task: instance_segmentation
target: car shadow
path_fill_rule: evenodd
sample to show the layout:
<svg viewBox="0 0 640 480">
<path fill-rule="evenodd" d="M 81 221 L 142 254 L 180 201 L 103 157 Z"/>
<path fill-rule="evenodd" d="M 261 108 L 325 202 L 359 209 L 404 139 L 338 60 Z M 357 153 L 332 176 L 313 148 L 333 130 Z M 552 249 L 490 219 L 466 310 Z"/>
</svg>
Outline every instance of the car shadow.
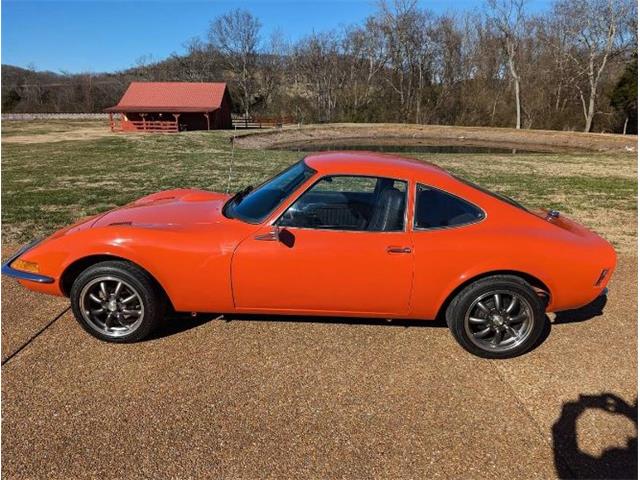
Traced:
<svg viewBox="0 0 640 480">
<path fill-rule="evenodd" d="M 167 317 L 163 323 L 148 339 L 153 340 L 174 335 L 197 327 L 216 319 L 226 322 L 239 321 L 259 321 L 297 323 L 307 323 L 361 325 L 409 328 L 409 327 L 448 328 L 442 314 L 433 320 L 388 319 L 380 318 L 316 316 L 261 314 L 228 314 L 223 316 L 216 313 L 204 313 L 193 316 L 189 314 L 173 313 Z M 536 348 L 545 341 L 550 334 L 552 325 L 586 321 L 602 314 L 607 301 L 607 296 L 601 296 L 589 304 L 579 309 L 565 311 L 557 313 L 553 322 L 548 316 L 541 336 L 531 350 Z"/>
<path fill-rule="evenodd" d="M 557 313 L 554 321 L 554 325 L 581 322 L 586 321 L 602 315 L 607 302 L 607 295 L 601 295 L 589 304 L 578 309 L 562 311 Z"/>
<path fill-rule="evenodd" d="M 215 320 L 224 322 L 245 321 L 257 321 L 287 323 L 304 323 L 366 325 L 392 327 L 422 327 L 447 328 L 446 322 L 440 318 L 428 321 L 420 320 L 387 319 L 351 317 L 309 316 L 295 316 L 267 314 L 231 314 L 223 315 L 215 313 L 198 314 L 194 316 L 188 314 L 174 313 L 167 316 L 160 326 L 145 341 L 149 341 L 171 336 L 200 326 Z"/>
<path fill-rule="evenodd" d="M 563 404 L 561 415 L 552 427 L 553 449 L 556 469 L 559 479 L 618 479 L 637 478 L 638 470 L 637 418 L 638 408 L 637 397 L 634 404 L 630 404 L 611 392 L 594 395 L 580 395 L 577 401 L 567 402 Z M 623 447 L 613 447 L 605 449 L 598 457 L 585 452 L 579 448 L 577 423 L 580 416 L 588 410 L 600 410 L 612 416 L 619 415 L 625 417 L 635 424 L 636 432 L 635 436 L 627 439 L 627 444 Z"/>
<path fill-rule="evenodd" d="M 447 328 L 446 322 L 442 319 L 428 320 L 392 319 L 357 317 L 308 316 L 252 314 L 232 314 L 224 317 L 223 321 L 265 321 L 283 323 L 308 323 L 331 324 L 367 325 L 374 326 L 399 327 L 407 328 L 412 327 L 424 327 Z"/>
<path fill-rule="evenodd" d="M 150 341 L 172 336 L 205 324 L 213 320 L 220 318 L 220 314 L 200 314 L 193 316 L 189 314 L 175 313 L 169 315 L 163 320 L 158 328 L 148 337 L 144 341 Z"/>
</svg>

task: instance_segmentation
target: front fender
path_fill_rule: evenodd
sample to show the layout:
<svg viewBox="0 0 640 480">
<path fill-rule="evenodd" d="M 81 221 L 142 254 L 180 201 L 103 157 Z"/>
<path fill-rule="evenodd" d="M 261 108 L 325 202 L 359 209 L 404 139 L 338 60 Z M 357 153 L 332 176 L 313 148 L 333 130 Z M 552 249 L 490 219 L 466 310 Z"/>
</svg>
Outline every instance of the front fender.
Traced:
<svg viewBox="0 0 640 480">
<path fill-rule="evenodd" d="M 47 285 L 34 285 L 30 282 L 23 282 L 30 289 L 56 295 L 63 295 L 60 282 L 65 271 L 76 262 L 94 256 L 107 256 L 127 260 L 146 270 L 164 289 L 176 310 L 205 312 L 229 311 L 233 305 L 230 284 L 230 260 L 236 242 L 223 240 L 212 241 L 211 232 L 148 229 L 128 226 L 109 226 L 78 231 L 73 234 L 50 238 L 24 254 L 23 259 L 38 263 L 42 274 L 54 278 L 54 282 Z"/>
</svg>

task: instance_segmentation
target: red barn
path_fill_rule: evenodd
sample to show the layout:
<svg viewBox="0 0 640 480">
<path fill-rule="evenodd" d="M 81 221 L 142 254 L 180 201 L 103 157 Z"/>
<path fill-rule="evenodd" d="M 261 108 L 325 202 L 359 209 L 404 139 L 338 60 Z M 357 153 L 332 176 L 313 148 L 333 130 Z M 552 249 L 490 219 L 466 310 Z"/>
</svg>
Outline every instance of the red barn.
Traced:
<svg viewBox="0 0 640 480">
<path fill-rule="evenodd" d="M 231 103 L 226 83 L 157 82 L 132 82 L 117 105 L 104 110 L 110 114 L 111 130 L 134 131 L 174 132 L 185 130 L 203 130 L 231 128 Z M 113 113 L 120 113 L 120 125 L 116 124 Z"/>
</svg>

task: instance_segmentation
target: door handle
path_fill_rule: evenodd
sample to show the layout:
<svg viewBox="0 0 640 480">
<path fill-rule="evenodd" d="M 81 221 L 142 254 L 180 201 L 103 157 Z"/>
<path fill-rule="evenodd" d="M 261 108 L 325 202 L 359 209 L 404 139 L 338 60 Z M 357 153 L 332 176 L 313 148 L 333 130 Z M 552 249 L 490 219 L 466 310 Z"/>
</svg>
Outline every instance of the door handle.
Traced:
<svg viewBox="0 0 640 480">
<path fill-rule="evenodd" d="M 391 246 L 387 247 L 387 253 L 392 254 L 407 254 L 412 253 L 412 248 L 410 247 Z"/>
</svg>

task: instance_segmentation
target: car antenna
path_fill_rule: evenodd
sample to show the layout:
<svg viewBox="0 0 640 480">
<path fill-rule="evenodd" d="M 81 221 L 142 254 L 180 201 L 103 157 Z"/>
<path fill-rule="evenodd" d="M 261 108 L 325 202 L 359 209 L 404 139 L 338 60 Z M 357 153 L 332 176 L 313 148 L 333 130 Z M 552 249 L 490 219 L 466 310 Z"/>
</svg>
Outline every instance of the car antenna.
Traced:
<svg viewBox="0 0 640 480">
<path fill-rule="evenodd" d="M 232 175 L 234 161 L 235 147 L 236 134 L 237 130 L 237 125 L 234 125 L 234 132 L 233 136 L 231 140 L 232 141 L 232 145 L 231 160 L 230 158 L 228 177 L 226 189 L 225 193 L 229 193 Z"/>
</svg>

